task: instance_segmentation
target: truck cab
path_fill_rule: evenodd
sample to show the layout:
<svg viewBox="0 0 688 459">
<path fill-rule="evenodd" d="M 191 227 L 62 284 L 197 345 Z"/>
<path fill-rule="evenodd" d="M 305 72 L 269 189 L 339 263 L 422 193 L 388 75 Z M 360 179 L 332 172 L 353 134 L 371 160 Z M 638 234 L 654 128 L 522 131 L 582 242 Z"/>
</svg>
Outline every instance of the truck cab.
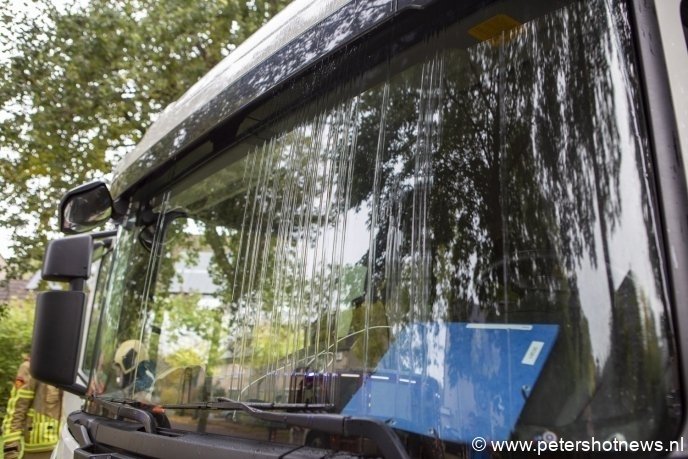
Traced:
<svg viewBox="0 0 688 459">
<path fill-rule="evenodd" d="M 78 185 L 60 202 L 60 229 L 70 236 L 54 241 L 46 252 L 43 277 L 67 284 L 67 289 L 43 292 L 38 299 L 32 363 L 35 376 L 77 395 L 82 403 L 68 410 L 55 458 L 322 457 L 450 458 L 522 456 L 572 444 L 580 454 L 637 451 L 683 457 L 681 441 L 686 431 L 685 384 L 688 374 L 688 263 L 687 172 L 688 138 L 686 0 L 332 0 L 317 2 L 295 0 L 162 113 L 137 146 L 114 169 L 112 182 Z M 522 449 L 500 450 L 508 441 Z"/>
</svg>

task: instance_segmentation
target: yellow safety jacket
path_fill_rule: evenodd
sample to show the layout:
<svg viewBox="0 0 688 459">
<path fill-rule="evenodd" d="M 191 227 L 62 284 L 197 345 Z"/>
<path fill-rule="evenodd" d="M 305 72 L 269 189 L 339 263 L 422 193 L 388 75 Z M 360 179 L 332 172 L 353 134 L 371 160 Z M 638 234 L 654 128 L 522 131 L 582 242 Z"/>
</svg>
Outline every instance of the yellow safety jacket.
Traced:
<svg viewBox="0 0 688 459">
<path fill-rule="evenodd" d="M 9 459 L 21 459 L 25 453 L 35 453 L 49 451 L 53 449 L 59 438 L 59 425 L 62 393 L 59 389 L 36 380 L 29 374 L 29 361 L 27 360 L 20 365 L 14 387 L 7 405 L 7 412 L 2 424 L 2 450 L 0 458 Z"/>
</svg>

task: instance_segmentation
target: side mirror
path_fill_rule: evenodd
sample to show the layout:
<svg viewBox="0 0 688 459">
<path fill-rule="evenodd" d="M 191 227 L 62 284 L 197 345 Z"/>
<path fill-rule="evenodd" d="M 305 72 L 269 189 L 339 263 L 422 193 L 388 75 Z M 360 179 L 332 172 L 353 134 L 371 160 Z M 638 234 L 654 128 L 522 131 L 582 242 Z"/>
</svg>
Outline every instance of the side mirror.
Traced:
<svg viewBox="0 0 688 459">
<path fill-rule="evenodd" d="M 84 395 L 86 391 L 86 386 L 77 383 L 77 376 L 81 336 L 85 313 L 86 296 L 84 292 L 72 291 L 49 291 L 38 293 L 32 342 L 30 371 L 35 378 L 77 395 Z"/>
<path fill-rule="evenodd" d="M 61 231 L 67 234 L 72 234 L 81 233 L 92 229 L 108 220 L 113 215 L 113 201 L 106 184 L 100 181 L 95 181 L 80 186 L 67 192 L 62 199 L 60 204 L 59 225 Z"/>
<path fill-rule="evenodd" d="M 93 249 L 93 241 L 91 235 L 81 235 L 55 240 L 49 243 L 44 256 L 43 264 L 41 275 L 44 280 L 59 282 L 69 282 L 72 290 L 82 290 L 84 282 L 90 277 L 91 261 Z"/>
<path fill-rule="evenodd" d="M 30 370 L 35 378 L 78 395 L 84 395 L 87 387 L 77 382 L 77 376 L 80 354 L 82 332 L 84 325 L 86 302 L 86 295 L 83 290 L 85 281 L 89 278 L 94 243 L 92 235 L 81 235 L 52 241 L 48 246 L 44 259 L 42 273 L 43 279 L 52 281 L 69 282 L 71 290 L 55 290 L 38 293 L 32 342 Z"/>
</svg>

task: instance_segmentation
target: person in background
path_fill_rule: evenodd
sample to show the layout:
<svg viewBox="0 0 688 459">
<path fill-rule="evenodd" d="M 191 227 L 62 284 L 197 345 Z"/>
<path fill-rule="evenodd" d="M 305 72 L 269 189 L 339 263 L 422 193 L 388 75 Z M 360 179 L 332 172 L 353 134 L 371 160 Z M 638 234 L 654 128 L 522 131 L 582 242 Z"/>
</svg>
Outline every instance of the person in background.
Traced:
<svg viewBox="0 0 688 459">
<path fill-rule="evenodd" d="M 33 378 L 30 374 L 30 360 L 26 357 L 24 362 L 20 365 L 7 406 L 7 412 L 2 424 L 2 458 L 7 459 L 48 459 L 59 438 L 59 428 L 61 409 L 62 393 L 60 389 L 41 382 Z"/>
<path fill-rule="evenodd" d="M 150 395 L 155 379 L 156 368 L 155 363 L 148 359 L 148 354 L 145 346 L 138 340 L 133 339 L 125 341 L 118 346 L 114 358 L 114 365 L 116 373 L 116 380 L 118 388 L 121 390 L 125 397 L 132 397 L 139 401 L 150 401 Z"/>
<path fill-rule="evenodd" d="M 131 339 L 123 342 L 118 346 L 112 359 L 112 369 L 108 369 L 105 363 L 108 359 L 102 353 L 98 358 L 96 368 L 92 375 L 86 395 L 94 396 L 105 395 L 118 398 L 132 398 L 141 402 L 150 402 L 155 379 L 156 367 L 155 362 L 148 359 L 148 353 L 146 348 L 139 340 Z"/>
</svg>

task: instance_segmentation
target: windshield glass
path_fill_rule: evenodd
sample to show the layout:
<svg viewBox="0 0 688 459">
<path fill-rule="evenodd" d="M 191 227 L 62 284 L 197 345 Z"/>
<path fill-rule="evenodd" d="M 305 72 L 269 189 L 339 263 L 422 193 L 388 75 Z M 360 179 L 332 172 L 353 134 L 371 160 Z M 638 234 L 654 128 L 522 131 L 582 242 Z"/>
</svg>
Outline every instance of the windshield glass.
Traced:
<svg viewBox="0 0 688 459">
<path fill-rule="evenodd" d="M 552 434 L 562 438 L 656 438 L 674 432 L 675 381 L 648 156 L 648 147 L 627 13 L 620 2 L 599 0 L 574 3 L 541 15 L 539 2 L 527 2 L 535 13 L 526 21 L 512 17 L 501 3 L 450 26 L 248 137 L 245 141 L 158 198 L 151 224 L 125 230 L 121 250 L 132 253 L 113 268 L 127 282 L 105 316 L 102 364 L 114 373 L 99 393 L 120 393 L 162 405 L 229 398 L 249 402 L 326 404 L 331 412 L 386 419 L 416 455 L 432 457 L 438 443 L 447 452 L 479 435 L 487 439 L 536 438 Z M 252 419 L 241 413 L 167 411 L 176 427 L 304 444 L 332 445 L 332 437 Z"/>
</svg>

